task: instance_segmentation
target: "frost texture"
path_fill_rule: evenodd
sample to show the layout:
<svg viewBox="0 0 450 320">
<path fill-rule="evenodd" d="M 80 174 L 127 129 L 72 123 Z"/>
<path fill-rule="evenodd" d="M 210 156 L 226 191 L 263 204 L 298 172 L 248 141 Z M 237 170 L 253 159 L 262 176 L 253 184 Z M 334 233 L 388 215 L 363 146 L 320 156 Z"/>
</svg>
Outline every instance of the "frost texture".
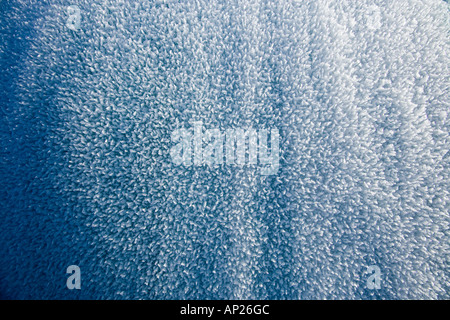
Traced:
<svg viewBox="0 0 450 320">
<path fill-rule="evenodd" d="M 211 0 L 118 1 L 108 0 L 61 0 L 0 1 L 0 113 L 0 225 L 0 295 L 4 298 L 79 299 L 449 299 L 449 214 L 450 200 L 449 69 L 449 4 L 439 0 L 377 1 Z M 280 129 L 280 166 L 277 175 L 263 177 L 256 168 L 220 165 L 199 167 L 173 165 L 170 155 L 172 131 L 191 126 L 192 121 L 202 121 L 206 128 Z M 81 267 L 81 290 L 67 290 L 65 269 L 72 264 Z M 367 289 L 365 270 L 372 265 L 379 266 L 382 276 L 380 290 Z M 80 28 L 67 28 L 68 5 L 80 7 Z"/>
</svg>

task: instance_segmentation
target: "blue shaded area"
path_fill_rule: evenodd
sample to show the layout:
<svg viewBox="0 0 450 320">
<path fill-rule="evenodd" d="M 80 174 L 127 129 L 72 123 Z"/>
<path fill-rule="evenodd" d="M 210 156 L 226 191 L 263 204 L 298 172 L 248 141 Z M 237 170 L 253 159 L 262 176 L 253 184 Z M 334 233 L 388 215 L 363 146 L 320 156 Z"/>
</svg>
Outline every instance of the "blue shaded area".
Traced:
<svg viewBox="0 0 450 320">
<path fill-rule="evenodd" d="M 70 1 L 0 1 L 0 221 L 0 299 L 448 299 L 449 148 L 448 95 L 448 5 L 439 0 L 412 1 L 410 8 L 382 1 L 363 1 L 357 4 L 326 1 L 173 1 Z M 191 129 L 194 120 L 202 121 L 205 129 L 276 128 L 280 131 L 280 168 L 275 175 L 261 176 L 259 166 L 176 166 L 170 158 L 171 132 L 182 127 Z M 66 267 L 77 264 L 81 270 L 81 290 L 66 289 Z M 372 265 L 380 266 L 382 289 L 368 290 L 366 268 Z M 68 5 L 78 5 L 82 17 L 79 31 L 67 28 Z"/>
</svg>

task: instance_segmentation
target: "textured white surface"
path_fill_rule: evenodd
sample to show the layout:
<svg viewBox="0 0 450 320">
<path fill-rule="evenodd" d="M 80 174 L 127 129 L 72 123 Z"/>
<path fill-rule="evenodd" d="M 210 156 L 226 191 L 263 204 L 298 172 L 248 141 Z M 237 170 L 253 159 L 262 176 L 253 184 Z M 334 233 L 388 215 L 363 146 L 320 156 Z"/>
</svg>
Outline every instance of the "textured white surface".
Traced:
<svg viewBox="0 0 450 320">
<path fill-rule="evenodd" d="M 363 1 L 258 1 L 254 0 L 140 1 L 54 1 L 2 1 L 0 27 L 1 87 L 1 176 L 0 295 L 15 298 L 194 299 L 438 299 L 449 299 L 449 66 L 449 4 L 439 0 Z M 253 167 L 179 167 L 170 162 L 171 132 L 180 127 L 191 127 L 192 121 L 202 121 L 207 128 L 278 128 L 280 132 L 280 167 L 277 175 L 264 177 Z M 82 272 L 82 289 L 76 292 L 65 289 L 66 266 L 78 264 Z M 364 273 L 371 264 L 382 269 L 381 290 L 368 290 Z M 78 5 L 82 19 L 78 30 L 67 28 L 67 5 Z"/>
</svg>

